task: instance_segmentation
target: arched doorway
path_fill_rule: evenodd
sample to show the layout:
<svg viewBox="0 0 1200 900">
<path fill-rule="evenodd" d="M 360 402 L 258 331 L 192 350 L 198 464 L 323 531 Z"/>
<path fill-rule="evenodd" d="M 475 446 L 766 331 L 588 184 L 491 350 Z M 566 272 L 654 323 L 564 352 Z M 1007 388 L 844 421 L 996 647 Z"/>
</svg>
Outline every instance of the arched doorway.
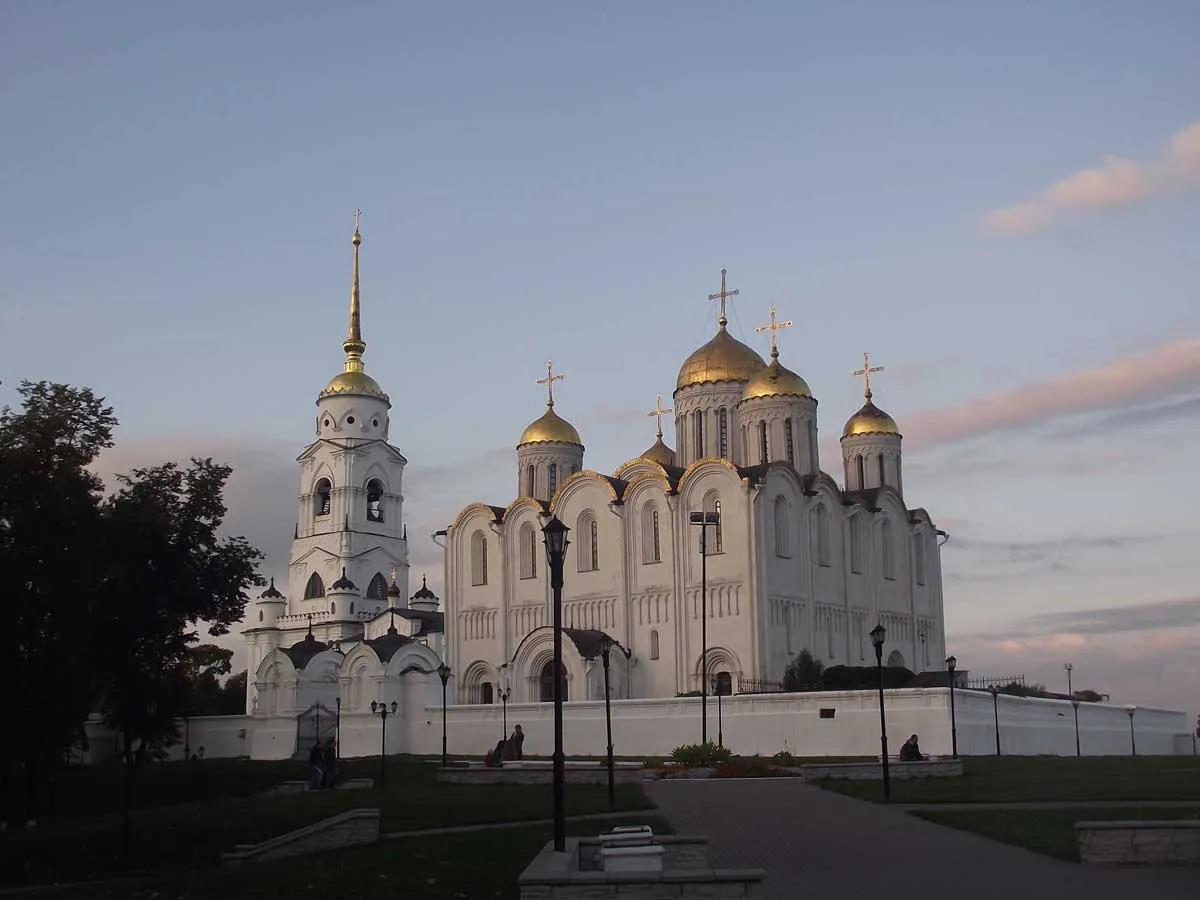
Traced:
<svg viewBox="0 0 1200 900">
<path fill-rule="evenodd" d="M 551 659 L 542 668 L 539 678 L 539 702 L 554 702 L 554 685 L 553 681 L 554 663 Z M 560 666 L 559 670 L 561 689 L 561 695 L 564 702 L 568 699 L 568 689 L 565 666 Z"/>
<path fill-rule="evenodd" d="M 713 679 L 713 694 L 720 696 L 730 696 L 732 693 L 732 676 L 730 672 L 726 671 L 721 671 L 716 673 Z"/>
<path fill-rule="evenodd" d="M 887 659 L 887 667 L 904 668 L 905 666 L 905 659 L 902 653 L 897 650 L 893 650 L 889 655 Z"/>
</svg>

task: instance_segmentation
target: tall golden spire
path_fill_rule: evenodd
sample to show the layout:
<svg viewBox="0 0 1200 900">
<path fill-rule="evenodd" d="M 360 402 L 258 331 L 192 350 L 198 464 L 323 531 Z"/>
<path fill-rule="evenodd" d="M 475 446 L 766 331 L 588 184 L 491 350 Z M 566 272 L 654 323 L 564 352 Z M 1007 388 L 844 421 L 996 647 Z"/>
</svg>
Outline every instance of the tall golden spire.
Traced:
<svg viewBox="0 0 1200 900">
<path fill-rule="evenodd" d="M 348 334 L 343 346 L 346 356 L 344 367 L 345 372 L 360 372 L 365 370 L 362 359 L 366 346 L 361 335 L 360 293 L 359 276 L 359 248 L 362 240 L 359 228 L 360 209 L 355 209 L 355 228 L 352 240 L 354 251 L 352 283 L 351 291 Z"/>
</svg>

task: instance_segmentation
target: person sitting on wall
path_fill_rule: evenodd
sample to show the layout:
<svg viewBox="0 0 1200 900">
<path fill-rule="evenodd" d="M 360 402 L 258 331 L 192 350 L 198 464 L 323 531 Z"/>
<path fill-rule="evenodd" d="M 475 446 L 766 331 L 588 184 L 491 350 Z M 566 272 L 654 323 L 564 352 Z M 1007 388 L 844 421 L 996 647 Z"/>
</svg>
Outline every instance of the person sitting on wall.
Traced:
<svg viewBox="0 0 1200 900">
<path fill-rule="evenodd" d="M 900 761 L 922 761 L 924 757 L 919 748 L 918 736 L 914 734 L 905 742 L 900 751 L 899 757 Z"/>
<path fill-rule="evenodd" d="M 516 724 L 514 730 L 514 732 L 510 741 L 513 747 L 514 757 L 517 761 L 523 759 L 523 743 L 525 738 L 521 724 Z"/>
<path fill-rule="evenodd" d="M 503 761 L 507 753 L 507 742 L 503 737 L 489 754 L 490 765 L 497 767 L 502 767 Z"/>
</svg>

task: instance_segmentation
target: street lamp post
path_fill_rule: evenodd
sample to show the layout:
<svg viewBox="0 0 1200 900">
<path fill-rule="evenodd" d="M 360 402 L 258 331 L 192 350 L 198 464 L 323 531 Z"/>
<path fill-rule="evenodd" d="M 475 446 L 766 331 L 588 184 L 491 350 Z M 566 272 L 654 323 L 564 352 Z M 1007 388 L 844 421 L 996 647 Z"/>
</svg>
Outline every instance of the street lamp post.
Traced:
<svg viewBox="0 0 1200 900">
<path fill-rule="evenodd" d="M 949 676 L 950 698 L 952 725 L 951 735 L 952 739 L 952 757 L 958 759 L 955 700 L 955 674 L 957 662 L 956 657 L 952 655 L 946 659 L 946 665 Z"/>
<path fill-rule="evenodd" d="M 340 721 L 341 701 L 340 696 L 335 698 L 336 713 L 335 724 L 335 760 L 340 760 Z"/>
<path fill-rule="evenodd" d="M 723 689 L 721 679 L 717 676 L 713 676 L 713 692 L 716 696 L 718 701 L 718 746 L 723 748 L 723 727 L 722 704 Z"/>
<path fill-rule="evenodd" d="M 1081 757 L 1081 750 L 1078 715 L 1078 703 L 1073 692 L 1072 679 L 1073 664 L 1069 662 L 1064 664 L 1064 669 L 1067 673 L 1068 681 L 1068 690 L 1073 706 L 1074 720 L 1075 738 L 1077 757 Z"/>
<path fill-rule="evenodd" d="M 998 716 L 998 689 L 993 685 L 989 690 L 993 697 L 995 732 L 995 739 L 996 757 L 1001 756 L 1001 749 L 1000 734 Z"/>
<path fill-rule="evenodd" d="M 883 783 L 884 799 L 890 799 L 890 779 L 884 694 L 883 677 L 882 652 L 886 636 L 886 630 L 882 624 L 878 624 L 871 630 L 870 635 L 874 648 L 877 664 L 880 715 Z"/>
<path fill-rule="evenodd" d="M 689 516 L 690 524 L 699 526 L 701 530 L 700 546 L 702 587 L 701 618 L 701 665 L 702 713 L 702 743 L 707 745 L 707 698 L 708 694 L 707 653 L 707 529 L 711 526 L 719 526 L 720 514 L 715 511 L 710 512 L 691 512 Z"/>
<path fill-rule="evenodd" d="M 442 687 L 442 768 L 446 768 L 448 764 L 447 741 L 447 683 L 452 671 L 443 660 L 439 665 L 436 671 L 441 681 Z"/>
<path fill-rule="evenodd" d="M 381 752 L 380 775 L 380 785 L 383 786 L 386 782 L 386 721 L 389 714 L 395 714 L 399 706 L 395 700 L 389 705 L 384 702 L 372 701 L 370 707 L 372 713 L 381 716 Z"/>
<path fill-rule="evenodd" d="M 601 639 L 600 647 L 604 676 L 605 708 L 607 743 L 608 796 L 610 808 L 615 807 L 615 769 L 611 717 L 610 664 L 610 653 L 615 646 L 629 659 L 630 652 L 605 633 Z"/>
<path fill-rule="evenodd" d="M 502 739 L 507 741 L 508 732 L 507 729 L 507 702 L 509 698 L 509 689 L 505 688 L 500 691 L 500 696 L 502 703 Z"/>
<path fill-rule="evenodd" d="M 552 758 L 553 774 L 553 839 L 555 852 L 565 852 L 565 805 L 564 788 L 565 758 L 563 749 L 562 690 L 562 596 L 565 556 L 569 529 L 554 515 L 543 528 L 553 594 L 553 657 L 554 747 Z"/>
<path fill-rule="evenodd" d="M 1131 749 L 1131 755 L 1136 757 L 1136 746 L 1134 726 L 1134 719 L 1136 710 L 1135 706 L 1130 705 L 1125 708 L 1129 717 L 1130 727 Z"/>
</svg>

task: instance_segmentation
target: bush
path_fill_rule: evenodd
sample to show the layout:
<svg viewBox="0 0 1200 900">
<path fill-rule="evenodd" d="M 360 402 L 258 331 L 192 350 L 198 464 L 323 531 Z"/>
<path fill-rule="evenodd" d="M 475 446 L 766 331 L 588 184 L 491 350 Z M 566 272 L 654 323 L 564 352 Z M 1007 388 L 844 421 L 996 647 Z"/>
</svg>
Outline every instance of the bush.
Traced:
<svg viewBox="0 0 1200 900">
<path fill-rule="evenodd" d="M 788 767 L 795 767 L 801 764 L 800 760 L 787 750 L 775 753 L 772 758 L 773 762 L 779 766 Z"/>
<path fill-rule="evenodd" d="M 823 673 L 822 690 L 852 690 L 875 689 L 879 687 L 879 670 L 874 666 L 850 666 L 837 665 L 826 668 Z M 883 676 L 883 685 L 885 689 L 893 689 L 905 687 L 916 675 L 908 668 L 884 666 L 882 670 Z"/>
<path fill-rule="evenodd" d="M 723 765 L 731 759 L 733 753 L 728 749 L 709 742 L 705 744 L 682 745 L 673 749 L 670 759 L 677 764 L 685 768 L 708 768 Z"/>
</svg>

